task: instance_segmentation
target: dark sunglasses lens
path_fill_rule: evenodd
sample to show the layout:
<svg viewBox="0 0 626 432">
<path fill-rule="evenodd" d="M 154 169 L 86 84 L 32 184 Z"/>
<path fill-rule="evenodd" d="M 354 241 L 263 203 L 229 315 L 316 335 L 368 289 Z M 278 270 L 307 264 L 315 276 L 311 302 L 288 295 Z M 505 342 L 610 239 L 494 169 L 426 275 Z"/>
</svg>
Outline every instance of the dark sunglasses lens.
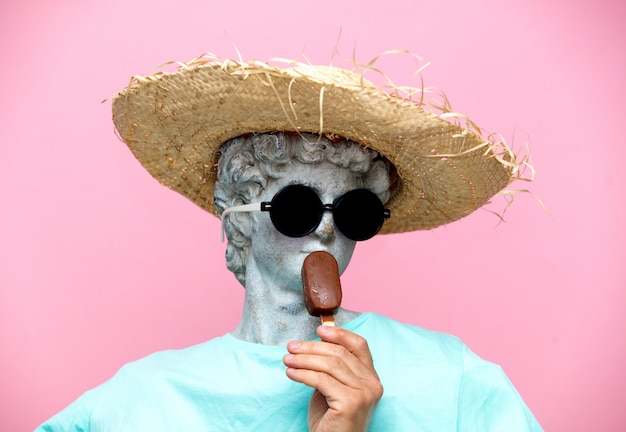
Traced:
<svg viewBox="0 0 626 432">
<path fill-rule="evenodd" d="M 274 197 L 271 202 L 270 218 L 278 231 L 284 235 L 291 237 L 301 237 L 309 234 L 314 231 L 321 221 L 322 215 L 322 204 L 317 195 L 311 188 L 301 185 L 291 185 L 280 190 Z"/>
<path fill-rule="evenodd" d="M 347 238 L 357 241 L 361 241 L 369 239 L 375 235 L 382 227 L 384 220 L 384 206 L 378 197 L 372 192 L 366 189 L 356 189 L 346 193 L 335 202 L 335 208 L 333 212 L 334 221 L 337 227 Z"/>
</svg>

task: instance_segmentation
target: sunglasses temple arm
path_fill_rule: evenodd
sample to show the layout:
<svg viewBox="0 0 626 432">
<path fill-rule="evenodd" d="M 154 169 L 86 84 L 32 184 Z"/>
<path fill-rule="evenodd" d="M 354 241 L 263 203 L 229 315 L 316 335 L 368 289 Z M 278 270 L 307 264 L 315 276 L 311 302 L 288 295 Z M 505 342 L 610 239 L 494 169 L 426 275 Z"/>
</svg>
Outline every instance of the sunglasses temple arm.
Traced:
<svg viewBox="0 0 626 432">
<path fill-rule="evenodd" d="M 226 217 L 229 213 L 236 212 L 246 212 L 261 211 L 261 207 L 262 203 L 249 203 L 251 204 L 246 204 L 238 206 L 231 207 L 226 209 L 222 212 L 221 219 L 221 242 L 224 242 L 225 235 L 225 231 L 224 222 Z"/>
</svg>

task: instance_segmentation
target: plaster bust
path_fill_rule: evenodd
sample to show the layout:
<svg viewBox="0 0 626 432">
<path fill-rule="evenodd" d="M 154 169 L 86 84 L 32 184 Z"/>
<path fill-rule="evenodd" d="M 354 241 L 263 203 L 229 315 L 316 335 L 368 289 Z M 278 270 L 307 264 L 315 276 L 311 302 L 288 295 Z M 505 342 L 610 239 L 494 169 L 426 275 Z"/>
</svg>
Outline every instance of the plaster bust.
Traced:
<svg viewBox="0 0 626 432">
<path fill-rule="evenodd" d="M 334 225 L 331 212 L 325 212 L 320 224 L 311 234 L 297 238 L 284 236 L 275 229 L 266 212 L 229 213 L 223 222 L 228 240 L 226 254 L 227 266 L 246 289 L 242 319 L 234 334 L 238 338 L 252 342 L 279 345 L 298 338 L 313 338 L 320 320 L 308 315 L 303 303 L 300 272 L 304 258 L 314 250 L 324 250 L 334 254 L 342 274 L 350 261 L 356 242 L 345 237 Z M 276 132 L 233 138 L 222 146 L 214 199 L 220 215 L 227 208 L 253 202 L 270 201 L 277 191 L 288 184 L 303 184 L 312 188 L 325 204 L 353 189 L 366 188 L 375 193 L 384 204 L 390 195 L 389 162 L 374 151 L 346 139 L 333 144 L 327 137 L 307 133 L 299 135 Z M 357 316 L 356 312 L 340 309 L 335 317 L 339 325 Z"/>
</svg>

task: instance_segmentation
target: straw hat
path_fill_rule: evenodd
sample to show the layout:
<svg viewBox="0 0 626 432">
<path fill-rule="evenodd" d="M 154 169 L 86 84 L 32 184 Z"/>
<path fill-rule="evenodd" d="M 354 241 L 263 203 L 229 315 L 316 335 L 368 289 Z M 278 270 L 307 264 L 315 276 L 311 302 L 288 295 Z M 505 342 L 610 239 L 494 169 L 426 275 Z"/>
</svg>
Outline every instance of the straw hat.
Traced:
<svg viewBox="0 0 626 432">
<path fill-rule="evenodd" d="M 396 166 L 397 178 L 388 204 L 392 217 L 385 222 L 381 234 L 430 229 L 459 219 L 479 208 L 518 176 L 515 157 L 505 144 L 480 137 L 476 129 L 459 124 L 459 116 L 401 96 L 398 91 L 385 93 L 358 73 L 330 66 L 315 66 L 297 63 L 282 68 L 259 62 L 245 63 L 205 56 L 179 66 L 175 71 L 133 77 L 128 87 L 115 96 L 113 102 L 113 122 L 122 139 L 145 168 L 162 184 L 182 194 L 212 214 L 216 214 L 213 197 L 220 146 L 227 140 L 250 132 L 293 131 L 330 134 L 347 138 L 379 152 Z"/>
</svg>

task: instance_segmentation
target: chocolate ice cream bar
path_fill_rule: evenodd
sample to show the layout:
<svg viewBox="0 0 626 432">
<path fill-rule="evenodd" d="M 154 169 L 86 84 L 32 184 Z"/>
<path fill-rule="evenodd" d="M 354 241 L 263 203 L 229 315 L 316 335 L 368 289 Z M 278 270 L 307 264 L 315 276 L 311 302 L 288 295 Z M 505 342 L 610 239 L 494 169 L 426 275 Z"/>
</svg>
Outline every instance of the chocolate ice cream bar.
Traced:
<svg viewBox="0 0 626 432">
<path fill-rule="evenodd" d="M 321 317 L 322 324 L 329 325 L 334 325 L 334 314 L 339 307 L 341 303 L 342 296 L 338 265 L 334 257 L 330 253 L 323 251 L 317 251 L 308 255 L 305 259 L 302 269 L 302 274 L 304 298 L 305 304 L 309 314 Z"/>
</svg>

